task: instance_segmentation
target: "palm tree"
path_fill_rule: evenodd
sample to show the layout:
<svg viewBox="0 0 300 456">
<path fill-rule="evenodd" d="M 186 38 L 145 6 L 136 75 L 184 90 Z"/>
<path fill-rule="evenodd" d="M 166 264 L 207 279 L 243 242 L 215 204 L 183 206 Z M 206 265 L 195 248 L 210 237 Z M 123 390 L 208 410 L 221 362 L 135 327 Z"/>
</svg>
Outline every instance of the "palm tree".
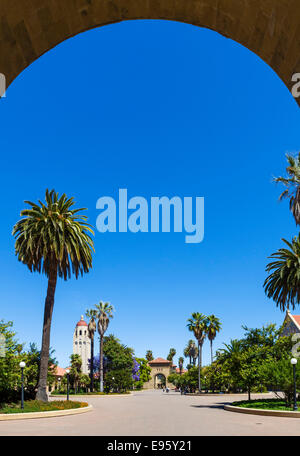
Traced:
<svg viewBox="0 0 300 456">
<path fill-rule="evenodd" d="M 46 189 L 45 204 L 39 200 L 38 204 L 28 201 L 24 202 L 31 207 L 20 212 L 22 219 L 17 222 L 12 231 L 16 239 L 15 244 L 15 253 L 20 261 L 26 265 L 31 272 L 44 273 L 48 279 L 47 295 L 45 301 L 39 379 L 36 400 L 48 401 L 47 391 L 46 393 L 51 325 L 57 280 L 57 276 L 62 277 L 65 281 L 74 274 L 76 279 L 89 271 L 92 266 L 92 260 L 93 242 L 89 234 L 94 234 L 90 226 L 86 222 L 87 216 L 77 214 L 84 209 L 73 209 L 74 202 L 73 198 L 68 199 L 64 193 L 61 197 L 53 190 Z"/>
<path fill-rule="evenodd" d="M 73 386 L 75 391 L 75 395 L 77 392 L 77 388 L 79 384 L 81 374 L 82 364 L 82 360 L 79 354 L 73 354 L 70 356 L 71 364 L 70 374 L 73 381 Z"/>
<path fill-rule="evenodd" d="M 183 353 L 186 358 L 189 358 L 189 364 L 192 364 L 192 356 L 190 350 L 191 347 L 194 342 L 192 339 L 190 340 L 189 340 L 185 348 L 184 347 L 184 351 Z"/>
<path fill-rule="evenodd" d="M 183 357 L 179 357 L 178 363 L 180 372 L 180 376 L 182 373 L 183 366 L 184 362 L 184 358 Z"/>
<path fill-rule="evenodd" d="M 114 310 L 113 306 L 109 302 L 103 303 L 101 300 L 100 303 L 95 306 L 97 310 L 98 326 L 98 331 L 100 338 L 100 357 L 99 361 L 100 367 L 100 392 L 103 392 L 103 341 L 104 335 L 108 327 L 110 318 L 114 318 L 112 313 Z"/>
<path fill-rule="evenodd" d="M 189 330 L 193 332 L 196 339 L 198 343 L 198 384 L 199 392 L 201 392 L 201 374 L 200 376 L 202 365 L 202 349 L 203 345 L 207 332 L 207 317 L 201 313 L 197 312 L 192 313 L 192 317 L 188 319 L 188 322 L 187 326 Z"/>
<path fill-rule="evenodd" d="M 170 348 L 169 355 L 168 353 L 167 360 L 173 363 L 173 359 L 176 354 L 176 349 L 174 348 Z"/>
<path fill-rule="evenodd" d="M 279 177 L 274 179 L 276 183 L 282 183 L 286 188 L 282 193 L 279 198 L 281 200 L 285 198 L 290 198 L 290 209 L 295 219 L 296 225 L 300 225 L 300 151 L 297 157 L 294 157 L 287 154 L 286 156 L 288 163 L 286 170 L 289 177 Z"/>
<path fill-rule="evenodd" d="M 289 248 L 281 248 L 269 257 L 276 260 L 267 265 L 266 270 L 269 274 L 264 283 L 264 288 L 268 298 L 272 298 L 278 307 L 283 311 L 291 305 L 293 309 L 300 303 L 300 233 L 298 237 L 294 237 L 291 243 L 284 239 L 282 239 Z"/>
<path fill-rule="evenodd" d="M 223 349 L 220 349 L 218 352 L 219 358 L 218 356 L 218 361 L 222 364 L 229 359 L 233 360 L 235 358 L 239 357 L 240 355 L 243 351 L 244 346 L 243 345 L 243 341 L 241 340 L 235 339 L 231 339 L 229 344 L 222 344 L 227 348 Z"/>
<path fill-rule="evenodd" d="M 88 333 L 89 337 L 91 340 L 91 352 L 90 371 L 90 391 L 93 392 L 94 384 L 94 335 L 97 327 L 96 322 L 97 315 L 98 313 L 96 309 L 87 309 L 86 313 L 86 317 L 90 319 L 88 325 Z"/>
<path fill-rule="evenodd" d="M 213 342 L 217 334 L 221 329 L 221 324 L 219 319 L 213 315 L 211 315 L 207 317 L 207 336 L 210 342 L 211 354 L 211 363 L 213 363 Z"/>
<path fill-rule="evenodd" d="M 146 354 L 146 358 L 148 362 L 153 360 L 154 359 L 153 354 L 151 350 L 147 350 Z"/>
</svg>

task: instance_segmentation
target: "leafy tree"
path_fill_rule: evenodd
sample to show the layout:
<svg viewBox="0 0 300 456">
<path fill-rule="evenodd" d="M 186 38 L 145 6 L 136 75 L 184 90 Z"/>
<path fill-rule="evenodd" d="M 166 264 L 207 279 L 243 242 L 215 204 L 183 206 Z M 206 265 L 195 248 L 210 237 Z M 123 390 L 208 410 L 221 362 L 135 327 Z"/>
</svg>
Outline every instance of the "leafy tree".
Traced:
<svg viewBox="0 0 300 456">
<path fill-rule="evenodd" d="M 20 357 L 24 361 L 26 365 L 24 369 L 24 387 L 27 393 L 27 397 L 34 398 L 38 385 L 39 375 L 39 371 L 41 352 L 37 347 L 35 343 L 29 343 L 29 351 L 22 353 Z M 55 369 L 57 365 L 57 361 L 54 356 L 54 350 L 50 348 L 49 357 L 48 367 L 47 382 L 49 386 L 55 382 Z"/>
<path fill-rule="evenodd" d="M 286 188 L 281 194 L 279 198 L 281 200 L 287 198 L 290 200 L 290 209 L 295 219 L 296 225 L 300 225 L 300 153 L 299 151 L 297 158 L 287 154 L 286 156 L 288 163 L 288 165 L 286 169 L 288 177 L 278 177 L 274 179 L 276 183 L 282 183 Z"/>
<path fill-rule="evenodd" d="M 115 369 L 117 370 L 112 370 L 106 373 L 105 380 L 105 392 L 109 392 L 111 390 L 115 391 L 120 393 L 125 392 L 131 389 L 133 384 L 132 372 L 131 369 Z"/>
<path fill-rule="evenodd" d="M 219 319 L 213 315 L 211 315 L 207 317 L 207 323 L 206 321 L 207 329 L 207 335 L 209 342 L 210 340 L 211 356 L 211 364 L 213 361 L 213 342 L 216 337 L 217 333 L 221 330 L 221 324 Z"/>
<path fill-rule="evenodd" d="M 146 358 L 148 362 L 153 360 L 154 359 L 153 354 L 151 350 L 147 350 L 146 354 Z"/>
<path fill-rule="evenodd" d="M 283 239 L 288 248 L 282 248 L 269 256 L 275 260 L 267 265 L 266 270 L 269 274 L 264 283 L 264 288 L 268 298 L 272 298 L 282 311 L 291 306 L 294 310 L 296 304 L 300 304 L 300 233 L 298 236 L 293 238 L 292 243 L 288 242 L 287 240 Z"/>
<path fill-rule="evenodd" d="M 20 398 L 21 377 L 21 373 L 19 365 L 20 361 L 24 361 L 26 365 L 24 369 L 24 386 L 26 399 L 33 399 L 36 393 L 38 383 L 39 373 L 40 357 L 41 353 L 33 343 L 29 345 L 29 350 L 24 352 L 24 344 L 20 344 L 16 338 L 16 333 L 12 330 L 13 322 L 5 322 L 1 319 L 0 324 L 0 334 L 5 342 L 5 349 L 0 359 L 0 405 L 4 403 L 18 402 Z M 56 363 L 54 356 L 54 350 L 50 350 L 47 378 L 47 382 L 51 384 L 54 380 L 54 371 Z"/>
<path fill-rule="evenodd" d="M 260 366 L 260 373 L 262 380 L 262 382 L 275 392 L 276 395 L 279 396 L 281 391 L 283 395 L 287 406 L 291 406 L 293 398 L 294 386 L 292 364 L 291 366 L 290 360 L 291 358 L 287 356 L 284 356 L 280 359 L 276 360 L 271 357 L 265 362 Z M 296 369 L 296 386 L 299 391 L 300 388 L 300 364 L 297 362 Z"/>
<path fill-rule="evenodd" d="M 103 341 L 104 335 L 107 329 L 109 324 L 110 318 L 114 318 L 112 313 L 114 309 L 113 306 L 108 303 L 109 302 L 103 303 L 101 300 L 100 303 L 95 306 L 98 312 L 97 316 L 98 320 L 98 332 L 100 336 L 100 392 L 103 392 Z"/>
<path fill-rule="evenodd" d="M 28 201 L 24 201 L 31 207 L 20 212 L 22 219 L 15 224 L 13 231 L 15 238 L 15 252 L 19 260 L 27 266 L 31 272 L 44 273 L 48 279 L 48 285 L 45 303 L 41 355 L 38 386 L 36 399 L 48 402 L 48 396 L 46 391 L 49 359 L 51 324 L 57 280 L 57 275 L 67 280 L 73 272 L 76 278 L 88 272 L 92 266 L 93 241 L 89 234 L 94 234 L 90 226 L 86 222 L 87 216 L 77 214 L 84 209 L 73 209 L 74 202 L 73 198 L 68 199 L 64 193 L 61 197 L 53 190 L 46 189 L 45 203 L 39 200 L 38 204 Z"/>
<path fill-rule="evenodd" d="M 89 318 L 88 329 L 88 333 L 89 337 L 91 340 L 91 349 L 90 370 L 90 391 L 93 392 L 94 386 L 94 335 L 96 331 L 97 326 L 96 324 L 97 314 L 97 310 L 95 309 L 87 309 L 86 314 L 87 318 Z"/>
<path fill-rule="evenodd" d="M 4 400 L 8 402 L 13 401 L 16 396 L 15 390 L 19 388 L 20 376 L 20 370 L 19 366 L 20 358 L 20 348 L 22 352 L 23 346 L 19 344 L 15 337 L 16 333 L 12 330 L 13 322 L 5 322 L 1 319 L 0 324 L 0 332 L 1 338 L 4 342 L 3 353 L 5 356 L 0 356 L 0 404 L 4 404 Z"/>
<path fill-rule="evenodd" d="M 107 371 L 112 370 L 127 368 L 132 370 L 133 366 L 133 349 L 123 344 L 113 335 L 108 335 L 110 336 L 104 337 L 104 343 L 103 347 L 104 349 L 104 353 L 107 359 Z"/>
</svg>

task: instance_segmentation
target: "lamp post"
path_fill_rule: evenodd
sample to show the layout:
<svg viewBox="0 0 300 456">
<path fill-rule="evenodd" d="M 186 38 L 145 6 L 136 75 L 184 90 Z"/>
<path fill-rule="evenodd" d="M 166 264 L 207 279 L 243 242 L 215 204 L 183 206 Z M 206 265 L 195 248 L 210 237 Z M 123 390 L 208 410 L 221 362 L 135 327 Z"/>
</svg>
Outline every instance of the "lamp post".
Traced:
<svg viewBox="0 0 300 456">
<path fill-rule="evenodd" d="M 61 378 L 59 376 L 58 378 L 58 390 L 60 391 L 61 388 L 60 387 L 61 383 L 59 382 L 61 382 Z"/>
<path fill-rule="evenodd" d="M 298 410 L 297 404 L 297 400 L 296 383 L 296 368 L 297 360 L 296 358 L 292 358 L 291 361 L 291 363 L 293 367 L 293 372 L 294 390 L 294 403 L 293 410 L 296 411 Z"/>
<path fill-rule="evenodd" d="M 67 401 L 69 401 L 69 374 L 70 370 L 68 369 L 66 369 L 67 379 Z"/>
<path fill-rule="evenodd" d="M 21 409 L 24 409 L 24 369 L 26 365 L 25 362 L 21 361 L 19 364 L 19 365 L 21 369 Z"/>
</svg>

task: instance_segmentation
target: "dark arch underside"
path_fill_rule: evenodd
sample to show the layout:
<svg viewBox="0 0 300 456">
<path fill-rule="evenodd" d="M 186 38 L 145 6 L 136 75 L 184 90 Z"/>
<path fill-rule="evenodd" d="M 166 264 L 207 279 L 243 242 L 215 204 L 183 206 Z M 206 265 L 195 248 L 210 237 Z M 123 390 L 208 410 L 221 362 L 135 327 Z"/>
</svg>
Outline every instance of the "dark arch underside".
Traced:
<svg viewBox="0 0 300 456">
<path fill-rule="evenodd" d="M 4 74 L 8 85 L 29 65 L 43 54 L 61 42 L 69 38 L 92 28 L 125 20 L 142 19 L 159 19 L 179 21 L 211 29 L 243 45 L 255 53 L 270 65 L 290 90 L 294 84 L 291 77 L 296 73 L 300 73 L 300 0 L 294 0 L 0 0 L 0 72 Z M 296 100 L 300 106 L 300 97 Z"/>
</svg>

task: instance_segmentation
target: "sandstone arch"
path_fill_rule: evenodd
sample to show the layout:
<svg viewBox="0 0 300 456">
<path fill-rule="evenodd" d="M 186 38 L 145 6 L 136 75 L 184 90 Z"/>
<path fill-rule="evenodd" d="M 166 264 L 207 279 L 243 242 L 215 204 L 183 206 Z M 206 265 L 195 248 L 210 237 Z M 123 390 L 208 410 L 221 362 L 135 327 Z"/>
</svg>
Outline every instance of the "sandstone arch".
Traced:
<svg viewBox="0 0 300 456">
<path fill-rule="evenodd" d="M 7 86 L 29 65 L 43 54 L 61 42 L 69 38 L 92 28 L 125 20 L 140 19 L 161 19 L 179 21 L 211 29 L 243 45 L 255 53 L 271 66 L 291 91 L 293 84 L 292 75 L 300 72 L 300 0 L 0 0 L 0 72 L 6 76 Z M 300 104 L 300 97 L 296 101 Z"/>
</svg>

